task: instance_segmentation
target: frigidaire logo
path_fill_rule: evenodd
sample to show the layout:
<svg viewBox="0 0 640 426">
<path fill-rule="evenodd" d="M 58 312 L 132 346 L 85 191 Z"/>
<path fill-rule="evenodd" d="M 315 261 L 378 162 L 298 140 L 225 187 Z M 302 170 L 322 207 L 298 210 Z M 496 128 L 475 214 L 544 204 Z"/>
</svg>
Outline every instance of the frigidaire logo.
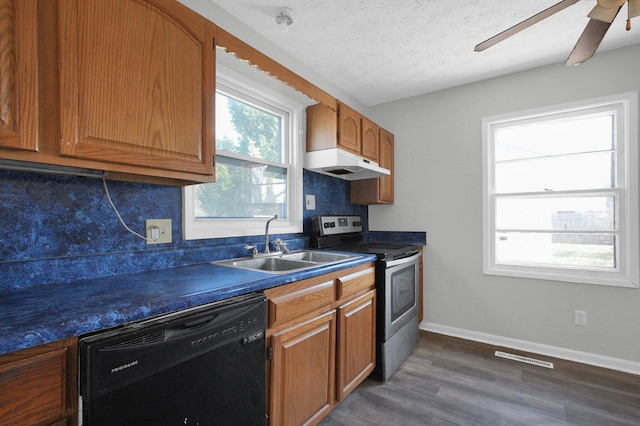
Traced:
<svg viewBox="0 0 640 426">
<path fill-rule="evenodd" d="M 117 367 L 111 369 L 111 373 L 113 373 L 118 372 L 131 367 L 138 365 L 138 360 L 136 360 L 129 363 L 121 365 Z"/>
</svg>

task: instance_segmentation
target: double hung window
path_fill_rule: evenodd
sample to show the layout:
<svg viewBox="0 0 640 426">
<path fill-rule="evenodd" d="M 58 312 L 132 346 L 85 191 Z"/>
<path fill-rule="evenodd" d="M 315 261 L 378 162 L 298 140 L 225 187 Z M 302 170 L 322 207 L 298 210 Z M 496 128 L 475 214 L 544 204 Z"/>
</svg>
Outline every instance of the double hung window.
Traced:
<svg viewBox="0 0 640 426">
<path fill-rule="evenodd" d="M 217 76 L 215 133 L 216 137 L 216 182 L 186 187 L 184 193 L 185 239 L 195 239 L 264 234 L 266 220 L 278 214 L 278 220 L 270 224 L 271 233 L 285 233 L 302 232 L 301 206 L 302 176 L 301 154 L 297 137 L 302 107 L 287 99 L 265 88 L 260 88 L 236 76 L 230 77 L 219 72 Z"/>
<path fill-rule="evenodd" d="M 484 142 L 484 273 L 619 286 L 638 286 L 638 206 L 637 93 L 521 114 L 485 118 L 483 122 Z"/>
</svg>

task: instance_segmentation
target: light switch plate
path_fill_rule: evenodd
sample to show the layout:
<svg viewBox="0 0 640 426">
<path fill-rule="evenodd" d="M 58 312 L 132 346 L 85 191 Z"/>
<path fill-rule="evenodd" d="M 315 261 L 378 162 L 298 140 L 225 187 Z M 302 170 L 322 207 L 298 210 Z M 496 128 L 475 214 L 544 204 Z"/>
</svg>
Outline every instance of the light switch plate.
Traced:
<svg viewBox="0 0 640 426">
<path fill-rule="evenodd" d="M 153 244 L 172 243 L 172 234 L 171 219 L 146 219 L 146 244 Z"/>
<path fill-rule="evenodd" d="M 305 198 L 305 202 L 306 210 L 315 210 L 315 195 L 306 195 Z"/>
</svg>

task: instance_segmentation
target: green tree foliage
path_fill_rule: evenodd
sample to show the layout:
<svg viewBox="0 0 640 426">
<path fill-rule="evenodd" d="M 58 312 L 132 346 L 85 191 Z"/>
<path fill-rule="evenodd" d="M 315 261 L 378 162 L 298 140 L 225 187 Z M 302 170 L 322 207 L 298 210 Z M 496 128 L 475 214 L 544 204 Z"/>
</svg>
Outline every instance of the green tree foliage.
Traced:
<svg viewBox="0 0 640 426">
<path fill-rule="evenodd" d="M 196 211 L 198 217 L 223 217 L 227 218 L 264 216 L 277 213 L 282 214 L 283 203 L 273 202 L 279 198 L 277 192 L 282 191 L 283 185 L 266 184 L 275 181 L 281 182 L 285 178 L 280 171 L 272 171 L 273 167 L 259 166 L 252 167 L 241 161 L 217 155 L 216 160 L 216 183 L 198 185 L 196 192 Z M 228 108 L 230 120 L 237 137 L 222 136 L 216 139 L 216 151 L 222 150 L 255 158 L 275 162 L 282 162 L 282 126 L 280 117 L 235 99 L 217 94 L 217 108 Z"/>
</svg>

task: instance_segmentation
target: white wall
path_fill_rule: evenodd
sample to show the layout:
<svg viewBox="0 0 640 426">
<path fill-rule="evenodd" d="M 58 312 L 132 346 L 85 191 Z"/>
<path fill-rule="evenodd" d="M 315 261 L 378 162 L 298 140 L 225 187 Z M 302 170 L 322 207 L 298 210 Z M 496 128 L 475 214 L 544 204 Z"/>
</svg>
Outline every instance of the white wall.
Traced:
<svg viewBox="0 0 640 426">
<path fill-rule="evenodd" d="M 528 349 L 640 373 L 640 290 L 482 275 L 482 197 L 481 118 L 485 116 L 640 90 L 640 45 L 629 48 L 597 54 L 593 59 L 577 67 L 568 68 L 559 64 L 378 106 L 370 109 L 374 119 L 395 134 L 395 204 L 391 206 L 373 206 L 369 209 L 372 230 L 427 231 L 427 244 L 425 258 L 425 320 L 420 327 L 466 337 Z M 588 311 L 588 327 L 574 326 L 574 309 Z"/>
</svg>

